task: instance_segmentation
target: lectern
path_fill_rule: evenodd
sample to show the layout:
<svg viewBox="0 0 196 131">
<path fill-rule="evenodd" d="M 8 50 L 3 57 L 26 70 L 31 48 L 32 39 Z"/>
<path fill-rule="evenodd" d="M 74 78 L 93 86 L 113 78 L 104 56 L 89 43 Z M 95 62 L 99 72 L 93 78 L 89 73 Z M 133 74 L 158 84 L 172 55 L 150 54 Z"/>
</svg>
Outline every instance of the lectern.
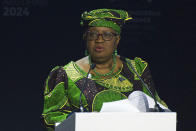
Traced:
<svg viewBox="0 0 196 131">
<path fill-rule="evenodd" d="M 60 124 L 59 125 L 55 127 L 55 131 L 176 131 L 176 113 L 174 112 L 145 112 L 139 113 L 119 112 L 102 112 L 98 113 L 90 112 L 86 112 L 82 113 L 75 113 L 68 118 Z"/>
</svg>

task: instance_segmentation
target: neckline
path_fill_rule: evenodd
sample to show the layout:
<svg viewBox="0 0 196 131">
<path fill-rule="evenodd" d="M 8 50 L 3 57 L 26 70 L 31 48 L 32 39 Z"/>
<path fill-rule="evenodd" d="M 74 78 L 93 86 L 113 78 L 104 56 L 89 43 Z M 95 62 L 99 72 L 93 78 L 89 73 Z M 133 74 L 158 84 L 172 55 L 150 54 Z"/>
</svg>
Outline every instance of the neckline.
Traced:
<svg viewBox="0 0 196 131">
<path fill-rule="evenodd" d="M 124 66 L 123 62 L 122 61 L 122 66 L 121 67 L 118 71 L 114 72 L 115 73 L 110 76 L 112 77 L 106 78 L 99 78 L 94 75 L 90 73 L 88 73 L 92 76 L 91 77 L 87 79 L 97 80 L 110 79 L 110 78 L 118 76 L 121 72 Z M 74 67 L 83 77 L 87 77 L 87 72 L 86 72 L 77 65 L 76 62 L 72 61 Z"/>
</svg>

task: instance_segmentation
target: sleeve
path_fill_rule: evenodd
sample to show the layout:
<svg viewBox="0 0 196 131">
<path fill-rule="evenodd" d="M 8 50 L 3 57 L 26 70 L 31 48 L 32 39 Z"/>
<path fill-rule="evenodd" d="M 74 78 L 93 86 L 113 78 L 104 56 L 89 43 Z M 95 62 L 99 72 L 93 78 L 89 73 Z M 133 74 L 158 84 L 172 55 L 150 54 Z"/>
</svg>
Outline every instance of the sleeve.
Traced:
<svg viewBox="0 0 196 131">
<path fill-rule="evenodd" d="M 131 61 L 131 63 L 139 75 L 144 81 L 148 86 L 150 91 L 152 92 L 155 97 L 156 100 L 166 107 L 167 107 L 166 103 L 160 99 L 156 90 L 155 87 L 151 74 L 149 66 L 147 62 L 138 57 L 135 58 L 135 59 Z M 148 90 L 143 86 L 142 87 L 143 92 L 152 97 Z M 134 79 L 137 80 L 139 80 L 139 77 L 138 79 L 136 73 Z M 142 82 L 141 85 L 143 85 Z"/>
<path fill-rule="evenodd" d="M 68 99 L 67 91 L 68 83 L 68 79 L 65 70 L 61 67 L 55 67 L 50 73 L 47 79 L 46 78 L 44 93 L 44 104 L 42 116 L 42 120 L 44 124 L 44 125 L 48 131 L 54 131 L 54 127 L 55 123 L 64 121 L 68 115 L 70 112 L 71 114 L 72 109 L 71 105 Z"/>
<path fill-rule="evenodd" d="M 167 107 L 166 103 L 160 99 L 160 98 L 156 90 L 152 77 L 149 66 L 148 67 L 148 63 L 141 76 L 141 77 L 148 86 L 150 90 L 153 94 L 154 95 L 156 100 L 166 107 Z M 152 97 L 151 95 L 145 87 L 143 85 L 143 92 L 144 92 L 148 95 Z"/>
</svg>

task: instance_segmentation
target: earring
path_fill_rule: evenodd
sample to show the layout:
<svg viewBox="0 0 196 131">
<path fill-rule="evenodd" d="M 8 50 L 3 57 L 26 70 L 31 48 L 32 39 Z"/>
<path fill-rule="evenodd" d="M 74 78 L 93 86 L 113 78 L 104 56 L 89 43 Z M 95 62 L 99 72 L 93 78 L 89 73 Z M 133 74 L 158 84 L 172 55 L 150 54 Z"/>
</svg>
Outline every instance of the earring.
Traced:
<svg viewBox="0 0 196 131">
<path fill-rule="evenodd" d="M 115 49 L 114 54 L 116 57 L 118 55 L 117 50 L 118 49 Z"/>
<path fill-rule="evenodd" d="M 86 48 L 85 50 L 85 56 L 88 56 L 89 54 Z"/>
</svg>

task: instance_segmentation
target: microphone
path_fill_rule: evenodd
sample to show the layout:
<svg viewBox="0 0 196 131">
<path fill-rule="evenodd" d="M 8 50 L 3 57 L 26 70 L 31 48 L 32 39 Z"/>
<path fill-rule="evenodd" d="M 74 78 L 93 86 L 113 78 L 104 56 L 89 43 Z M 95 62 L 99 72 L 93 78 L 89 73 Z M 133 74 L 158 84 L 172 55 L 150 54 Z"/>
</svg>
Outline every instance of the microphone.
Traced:
<svg viewBox="0 0 196 131">
<path fill-rule="evenodd" d="M 91 64 L 86 77 L 85 78 L 83 85 L 81 89 L 81 91 L 79 100 L 80 104 L 79 103 L 80 107 L 80 112 L 84 112 L 85 111 L 82 103 L 82 97 L 81 99 L 83 91 L 87 83 L 87 79 L 89 78 L 89 74 L 91 70 L 93 70 L 96 66 L 97 65 L 93 63 Z"/>
<path fill-rule="evenodd" d="M 149 105 L 146 95 L 141 91 L 135 91 L 131 93 L 128 97 L 129 102 L 141 112 L 149 112 Z"/>
<path fill-rule="evenodd" d="M 154 95 L 150 90 L 148 86 L 139 75 L 136 71 L 132 65 L 129 61 L 127 61 L 125 57 L 120 56 L 120 59 L 123 61 L 127 62 L 129 66 L 130 66 L 133 71 L 137 76 L 140 80 L 144 86 L 153 98 L 155 103 L 154 109 L 153 112 L 165 112 L 160 106 L 157 102 L 157 101 Z"/>
</svg>

